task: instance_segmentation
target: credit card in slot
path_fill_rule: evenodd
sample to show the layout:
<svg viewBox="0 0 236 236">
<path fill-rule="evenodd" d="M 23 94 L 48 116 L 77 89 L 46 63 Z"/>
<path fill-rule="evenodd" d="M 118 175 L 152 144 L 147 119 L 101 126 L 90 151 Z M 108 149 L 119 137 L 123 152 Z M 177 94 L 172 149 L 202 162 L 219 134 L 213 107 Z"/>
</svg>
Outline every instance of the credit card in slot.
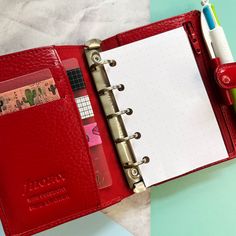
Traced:
<svg viewBox="0 0 236 236">
<path fill-rule="evenodd" d="M 67 74 L 68 78 L 73 91 L 77 91 L 81 89 L 85 89 L 86 88 L 82 73 L 79 67 L 79 66 L 78 62 L 76 58 L 70 58 L 72 59 L 63 60 L 62 62 Z"/>
<path fill-rule="evenodd" d="M 76 91 L 80 89 L 84 89 L 85 88 L 85 84 L 82 76 L 81 70 L 78 68 L 74 68 L 76 69 L 72 69 L 67 71 L 67 75 L 70 81 L 71 86 L 73 91 Z"/>
<path fill-rule="evenodd" d="M 54 80 L 48 70 L 44 70 L 19 77 L 4 81 L 0 83 L 0 116 L 3 115 L 19 111 L 39 105 L 60 99 L 60 95 L 59 94 Z"/>
<path fill-rule="evenodd" d="M 74 94 L 75 100 L 83 122 L 84 128 L 88 143 L 93 166 L 98 188 L 101 189 L 106 188 L 112 185 L 112 180 L 110 172 L 108 166 L 102 143 L 102 141 L 96 121 L 94 117 L 94 113 L 92 107 L 86 88 L 82 73 L 79 66 L 77 59 L 73 58 L 62 61 L 62 62 L 65 69 Z"/>
<path fill-rule="evenodd" d="M 94 116 L 93 110 L 88 95 L 84 96 L 83 96 L 75 98 L 76 103 L 80 113 L 82 119 L 84 119 L 89 118 Z"/>
<path fill-rule="evenodd" d="M 34 84 L 38 82 L 53 78 L 51 73 L 49 69 L 44 69 L 31 73 L 27 74 L 17 77 L 4 81 L 0 82 L 0 93 L 2 93 L 19 88 L 29 85 Z"/>
<path fill-rule="evenodd" d="M 89 146 L 90 147 L 92 147 L 98 145 L 102 143 L 100 135 L 97 124 L 96 122 L 86 125 L 84 125 L 84 127 L 87 139 Z"/>
<path fill-rule="evenodd" d="M 95 172 L 95 176 L 98 188 L 101 189 L 107 188 L 108 187 L 112 185 L 112 180 L 110 172 L 108 166 L 106 158 L 102 144 L 91 147 L 90 148 L 90 153 L 92 160 L 93 167 Z"/>
<path fill-rule="evenodd" d="M 84 126 L 85 132 L 88 142 L 90 148 L 90 152 L 92 159 L 92 163 L 95 171 L 95 175 L 98 187 L 99 188 L 101 189 L 112 185 L 112 181 L 108 167 L 106 160 L 105 155 L 102 144 L 102 142 L 97 124 L 96 122 L 93 123 Z"/>
</svg>

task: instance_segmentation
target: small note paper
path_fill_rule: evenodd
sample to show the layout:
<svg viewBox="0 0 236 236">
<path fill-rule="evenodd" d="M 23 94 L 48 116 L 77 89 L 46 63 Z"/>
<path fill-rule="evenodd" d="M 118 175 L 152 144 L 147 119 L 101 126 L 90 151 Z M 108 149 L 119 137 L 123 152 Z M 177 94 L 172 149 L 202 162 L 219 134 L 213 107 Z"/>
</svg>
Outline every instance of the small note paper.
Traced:
<svg viewBox="0 0 236 236">
<path fill-rule="evenodd" d="M 132 134 L 137 131 L 142 134 L 141 139 L 132 141 L 134 151 L 138 160 L 145 156 L 150 156 L 150 163 L 140 166 L 146 187 L 178 176 L 200 167 L 228 157 L 228 154 L 222 137 L 206 91 L 204 86 L 189 42 L 183 27 L 120 47 L 101 53 L 103 59 L 115 59 L 118 65 L 114 67 L 105 66 L 111 85 L 123 83 L 126 89 L 122 92 L 114 92 L 120 109 L 132 108 L 134 112 L 131 116 L 123 116 L 124 121 L 128 133 Z"/>
</svg>

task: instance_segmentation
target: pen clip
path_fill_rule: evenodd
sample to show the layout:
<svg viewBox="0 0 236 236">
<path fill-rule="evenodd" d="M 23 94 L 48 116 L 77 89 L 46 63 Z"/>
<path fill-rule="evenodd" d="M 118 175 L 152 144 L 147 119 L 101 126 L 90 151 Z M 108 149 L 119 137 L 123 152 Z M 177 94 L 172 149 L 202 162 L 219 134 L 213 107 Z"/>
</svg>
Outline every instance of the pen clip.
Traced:
<svg viewBox="0 0 236 236">
<path fill-rule="evenodd" d="M 209 0 L 202 0 L 201 3 L 202 6 L 204 6 L 208 4 L 209 4 Z"/>
</svg>

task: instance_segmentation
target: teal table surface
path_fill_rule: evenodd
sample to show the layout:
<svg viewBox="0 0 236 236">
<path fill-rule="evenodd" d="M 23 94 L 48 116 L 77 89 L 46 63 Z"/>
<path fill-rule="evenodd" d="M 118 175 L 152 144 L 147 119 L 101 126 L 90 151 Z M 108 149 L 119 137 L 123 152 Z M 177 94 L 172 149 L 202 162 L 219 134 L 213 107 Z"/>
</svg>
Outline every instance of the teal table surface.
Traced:
<svg viewBox="0 0 236 236">
<path fill-rule="evenodd" d="M 159 186 L 152 188 L 151 195 L 151 229 L 152 235 L 159 236 L 232 236 L 236 235 L 236 225 L 235 221 L 236 217 L 236 161 L 233 160 L 178 179 Z M 195 9 L 201 9 L 200 1 L 186 0 L 151 0 L 151 20 L 154 21 L 183 13 Z M 234 55 L 236 58 L 236 31 L 235 27 L 236 17 L 236 4 L 235 0 L 224 1 L 216 0 L 211 2 L 214 4 L 221 23 L 224 28 Z"/>
<path fill-rule="evenodd" d="M 40 233 L 34 236 L 112 236 L 132 236 L 132 234 L 118 224 L 113 221 L 106 216 L 102 213 L 98 212 L 76 220 L 63 224 L 59 226 L 46 231 Z M 0 225 L 0 236 L 4 236 L 5 235 L 2 228 L 1 223 Z"/>
</svg>

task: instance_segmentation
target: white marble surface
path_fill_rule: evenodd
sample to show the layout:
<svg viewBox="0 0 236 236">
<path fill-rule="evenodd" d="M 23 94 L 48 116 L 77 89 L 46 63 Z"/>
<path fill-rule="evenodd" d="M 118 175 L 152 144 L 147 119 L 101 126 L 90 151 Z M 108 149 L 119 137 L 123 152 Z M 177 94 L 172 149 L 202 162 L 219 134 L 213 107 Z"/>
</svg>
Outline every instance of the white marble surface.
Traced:
<svg viewBox="0 0 236 236">
<path fill-rule="evenodd" d="M 130 29 L 134 27 L 143 25 L 149 22 L 149 0 L 129 1 L 131 0 L 0 0 L 0 54 L 4 54 L 29 48 L 55 44 L 76 44 L 83 43 L 87 40 L 95 37 L 103 39 L 117 33 Z M 150 235 L 150 203 L 149 192 L 135 195 L 110 208 L 105 209 L 104 213 L 110 216 L 111 218 L 125 227 L 135 236 L 146 236 Z"/>
<path fill-rule="evenodd" d="M 147 191 L 139 194 L 136 194 L 126 199 L 115 205 L 104 210 L 103 211 L 103 212 L 116 222 L 120 224 L 124 227 L 135 236 L 149 236 L 150 234 L 150 193 L 148 189 Z"/>
<path fill-rule="evenodd" d="M 0 0 L 0 54 L 11 52 L 28 48 L 54 44 L 73 44 L 82 43 L 91 38 L 104 38 L 131 28 L 145 24 L 149 21 L 149 0 L 129 1 L 131 0 Z"/>
</svg>

